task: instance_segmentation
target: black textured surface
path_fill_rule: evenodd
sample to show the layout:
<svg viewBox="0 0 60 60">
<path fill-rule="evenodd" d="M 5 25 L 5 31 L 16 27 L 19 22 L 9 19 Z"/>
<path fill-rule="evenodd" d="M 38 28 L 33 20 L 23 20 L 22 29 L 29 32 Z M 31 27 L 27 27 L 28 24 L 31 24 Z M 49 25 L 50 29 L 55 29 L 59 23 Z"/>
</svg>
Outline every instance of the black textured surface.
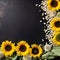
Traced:
<svg viewBox="0 0 60 60">
<path fill-rule="evenodd" d="M 0 18 L 1 25 L 0 32 L 0 43 L 3 41 L 9 39 L 7 40 L 12 40 L 14 42 L 19 42 L 21 40 L 26 40 L 29 44 L 36 43 L 41 44 L 39 43 L 44 43 L 47 41 L 42 42 L 41 38 L 42 39 L 43 38 L 44 40 L 45 36 L 44 38 L 45 34 L 43 30 L 43 25 L 41 22 L 40 24 L 41 14 L 43 12 L 39 13 L 39 9 L 41 9 L 35 6 L 36 3 L 40 4 L 40 0 L 14 0 L 12 1 L 14 5 L 13 4 L 13 8 L 8 8 L 6 11 L 6 13 L 4 17 L 2 18 Z"/>
<path fill-rule="evenodd" d="M 45 38 L 45 34 L 43 30 L 44 25 L 42 24 L 44 23 L 40 23 L 40 19 L 42 18 L 41 15 L 42 12 L 38 12 L 40 8 L 36 7 L 35 5 L 36 3 L 40 4 L 41 0 L 8 0 L 13 2 L 13 8 L 8 8 L 6 11 L 6 13 L 4 17 L 2 18 L 0 18 L 1 27 L 0 28 L 0 43 L 3 41 L 9 39 L 7 40 L 12 40 L 12 41 L 17 43 L 18 42 L 22 40 L 25 40 L 30 44 L 34 43 L 41 44 L 39 43 L 44 44 L 49 40 L 45 40 L 43 43 L 42 40 L 43 39 Z M 53 60 L 59 60 L 60 58 L 60 57 L 57 57 Z M 16 59 L 19 60 L 19 57 Z M 38 58 L 37 60 L 39 60 Z"/>
</svg>

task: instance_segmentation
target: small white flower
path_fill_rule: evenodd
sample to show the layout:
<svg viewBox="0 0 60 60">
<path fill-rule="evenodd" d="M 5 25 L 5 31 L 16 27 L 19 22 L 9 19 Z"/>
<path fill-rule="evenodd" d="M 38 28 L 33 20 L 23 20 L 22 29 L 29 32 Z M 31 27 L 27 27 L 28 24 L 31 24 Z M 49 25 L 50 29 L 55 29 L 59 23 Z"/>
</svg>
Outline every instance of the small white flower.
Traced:
<svg viewBox="0 0 60 60">
<path fill-rule="evenodd" d="M 31 60 L 31 56 L 29 55 L 25 56 L 23 56 L 23 60 Z"/>
<path fill-rule="evenodd" d="M 46 46 L 45 44 L 44 49 L 46 52 L 51 50 L 52 44 L 50 45 L 46 43 Z"/>
</svg>

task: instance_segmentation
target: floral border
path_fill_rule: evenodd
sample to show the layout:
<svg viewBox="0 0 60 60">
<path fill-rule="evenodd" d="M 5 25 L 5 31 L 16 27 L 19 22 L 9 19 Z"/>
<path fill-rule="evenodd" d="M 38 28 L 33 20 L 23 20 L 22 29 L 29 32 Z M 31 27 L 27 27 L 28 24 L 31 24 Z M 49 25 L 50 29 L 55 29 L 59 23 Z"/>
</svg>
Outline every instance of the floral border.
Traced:
<svg viewBox="0 0 60 60">
<path fill-rule="evenodd" d="M 47 27 L 49 27 L 47 30 L 47 31 L 50 30 L 48 31 L 52 33 L 47 34 L 45 35 L 49 38 L 47 39 L 51 42 L 48 44 L 46 43 L 44 46 L 40 44 L 41 45 L 35 44 L 35 43 L 30 45 L 25 41 L 23 40 L 19 42 L 16 44 L 17 43 L 12 43 L 12 41 L 7 40 L 2 42 L 0 49 L 0 60 L 17 60 L 19 57 L 19 60 L 32 60 L 30 59 L 34 60 L 38 60 L 36 59 L 43 60 L 49 60 L 53 59 L 58 56 L 60 56 L 60 10 L 59 12 L 60 6 L 60 0 L 45 0 L 41 2 L 41 9 L 46 12 L 44 13 L 48 15 L 46 15 L 46 19 L 47 21 L 48 19 L 47 24 L 48 22 Z M 46 32 L 46 30 L 44 31 Z"/>
<path fill-rule="evenodd" d="M 0 59 L 3 60 L 17 60 L 18 56 L 20 58 L 18 59 L 27 60 L 32 60 L 30 59 L 35 60 L 37 60 L 37 58 L 40 60 L 41 59 L 42 60 L 53 59 L 57 56 L 60 56 L 60 46 L 54 46 L 51 44 L 47 44 L 47 42 L 45 46 L 43 46 L 40 44 L 41 45 L 36 44 L 32 44 L 31 46 L 25 41 L 23 40 L 17 43 L 18 44 L 12 43 L 12 41 L 7 40 L 3 42 L 2 43 L 0 49 Z M 33 57 L 33 58 L 32 59 L 32 57 Z"/>
</svg>

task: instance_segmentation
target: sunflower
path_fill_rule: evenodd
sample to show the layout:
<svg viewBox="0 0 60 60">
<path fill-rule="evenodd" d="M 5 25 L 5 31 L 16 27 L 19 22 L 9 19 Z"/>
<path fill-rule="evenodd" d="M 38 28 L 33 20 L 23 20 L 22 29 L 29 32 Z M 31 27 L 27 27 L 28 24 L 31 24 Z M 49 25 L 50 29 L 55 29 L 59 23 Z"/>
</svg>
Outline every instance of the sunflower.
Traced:
<svg viewBox="0 0 60 60">
<path fill-rule="evenodd" d="M 20 56 L 27 56 L 25 55 L 29 54 L 30 47 L 28 43 L 25 41 L 22 41 L 18 42 L 18 43 L 16 47 L 17 55 Z"/>
<path fill-rule="evenodd" d="M 40 57 L 42 55 L 43 51 L 41 47 L 42 46 L 39 46 L 35 44 L 33 44 L 32 46 L 31 44 L 30 55 L 30 56 L 35 57 L 33 58 Z"/>
<path fill-rule="evenodd" d="M 60 45 L 60 32 L 55 32 L 54 37 L 52 39 L 53 44 L 58 45 Z"/>
<path fill-rule="evenodd" d="M 2 42 L 1 47 L 1 49 L 3 53 L 6 57 L 9 56 L 11 56 L 15 51 L 15 44 L 10 41 L 7 40 L 7 41 Z"/>
<path fill-rule="evenodd" d="M 52 30 L 56 31 L 60 31 L 60 18 L 53 18 L 50 23 L 50 26 Z"/>
<path fill-rule="evenodd" d="M 48 0 L 47 3 L 47 5 L 48 9 L 54 11 L 59 9 L 60 7 L 60 1 L 58 0 Z"/>
</svg>

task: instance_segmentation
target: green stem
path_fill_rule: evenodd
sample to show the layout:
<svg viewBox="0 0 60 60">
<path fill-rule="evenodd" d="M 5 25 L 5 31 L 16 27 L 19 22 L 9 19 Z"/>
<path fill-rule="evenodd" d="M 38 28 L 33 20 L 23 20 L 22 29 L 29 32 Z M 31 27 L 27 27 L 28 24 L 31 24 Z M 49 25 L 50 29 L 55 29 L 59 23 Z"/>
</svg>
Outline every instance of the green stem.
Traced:
<svg viewBox="0 0 60 60">
<path fill-rule="evenodd" d="M 21 56 L 19 60 L 23 60 L 23 56 Z"/>
</svg>

